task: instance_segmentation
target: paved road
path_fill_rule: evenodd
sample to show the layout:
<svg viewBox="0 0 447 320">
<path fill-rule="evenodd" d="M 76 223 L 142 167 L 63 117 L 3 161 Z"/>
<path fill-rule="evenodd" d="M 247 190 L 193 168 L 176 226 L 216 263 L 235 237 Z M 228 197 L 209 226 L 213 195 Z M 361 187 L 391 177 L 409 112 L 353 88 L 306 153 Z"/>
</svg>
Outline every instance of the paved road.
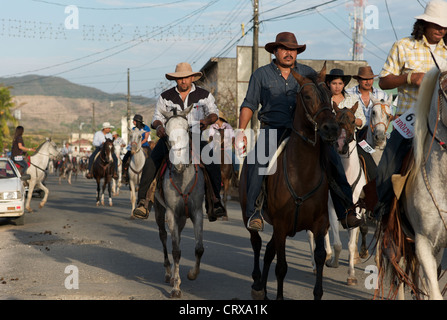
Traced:
<svg viewBox="0 0 447 320">
<path fill-rule="evenodd" d="M 25 215 L 25 226 L 16 226 L 5 219 L 0 219 L 0 299 L 24 299 L 41 300 L 70 299 L 169 300 L 170 286 L 163 281 L 164 270 L 161 248 L 153 213 L 148 220 L 129 220 L 130 211 L 129 190 L 122 190 L 120 195 L 114 199 L 114 206 L 95 207 L 95 183 L 80 176 L 71 186 L 65 180 L 59 185 L 56 177 L 50 176 L 47 183 L 51 193 L 47 205 L 42 209 L 38 209 L 39 198 L 33 198 L 31 207 L 36 211 Z M 183 300 L 250 300 L 252 252 L 247 232 L 241 222 L 239 204 L 235 201 L 229 201 L 229 221 L 204 222 L 205 253 L 202 260 L 201 273 L 196 281 L 187 280 L 186 275 L 194 260 L 194 239 L 190 220 L 182 234 L 182 250 L 181 269 Z M 306 234 L 301 232 L 289 240 L 287 253 L 288 265 L 284 295 L 287 300 L 312 299 L 314 280 Z M 347 233 L 342 231 L 343 244 L 344 248 L 341 255 L 341 266 L 337 269 L 324 268 L 324 299 L 337 300 L 368 300 L 373 298 L 373 290 L 366 288 L 364 284 L 368 274 L 364 272 L 366 267 L 373 264 L 372 258 L 356 266 L 359 284 L 353 288 L 346 285 L 347 267 Z M 275 298 L 276 284 L 273 266 L 269 283 L 270 298 Z M 268 225 L 262 235 L 264 242 L 268 241 L 272 230 Z M 66 289 L 76 283 L 75 274 L 78 274 L 78 288 Z"/>
</svg>

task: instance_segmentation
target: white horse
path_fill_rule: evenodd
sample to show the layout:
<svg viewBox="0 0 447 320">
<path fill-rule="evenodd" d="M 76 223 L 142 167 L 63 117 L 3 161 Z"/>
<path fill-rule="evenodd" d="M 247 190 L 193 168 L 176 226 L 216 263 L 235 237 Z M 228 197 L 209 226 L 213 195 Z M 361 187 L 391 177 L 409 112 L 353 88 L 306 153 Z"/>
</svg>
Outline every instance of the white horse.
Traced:
<svg viewBox="0 0 447 320">
<path fill-rule="evenodd" d="M 136 201 L 137 199 L 136 194 L 138 190 L 146 158 L 142 146 L 142 132 L 139 128 L 134 128 L 131 133 L 130 139 L 131 151 L 131 157 L 128 171 L 130 192 L 131 210 L 131 218 L 133 218 L 133 212 L 136 206 Z"/>
<path fill-rule="evenodd" d="M 443 299 L 438 282 L 437 272 L 444 250 L 447 246 L 447 199 L 445 189 L 447 182 L 447 156 L 444 142 L 447 142 L 447 100 L 445 95 L 447 88 L 447 71 L 440 72 L 436 67 L 426 74 L 420 87 L 416 107 L 414 137 L 413 141 L 414 153 L 414 165 L 410 172 L 400 199 L 404 212 L 414 232 L 414 236 L 407 232 L 405 236 L 414 237 L 416 260 L 411 260 L 411 255 L 403 255 L 405 265 L 411 265 L 416 262 L 422 267 L 425 286 L 420 288 L 430 299 Z M 413 287 L 418 288 L 418 279 L 411 279 Z M 399 197 L 399 191 L 394 184 L 395 193 Z"/>
<path fill-rule="evenodd" d="M 118 196 L 119 194 L 122 183 L 121 184 L 122 174 L 122 163 L 121 154 L 122 148 L 120 144 L 121 143 L 114 143 L 114 152 L 118 161 L 117 170 L 118 180 L 112 179 L 112 188 L 114 196 Z"/>
<path fill-rule="evenodd" d="M 355 138 L 355 113 L 358 106 L 358 102 L 351 108 L 347 108 L 339 109 L 335 103 L 333 107 L 336 112 L 336 120 L 341 129 L 341 134 L 338 140 L 338 150 L 347 180 L 351 186 L 353 195 L 353 203 L 357 202 L 359 197 L 366 182 L 366 178 L 360 160 L 357 149 L 357 142 Z M 339 223 L 330 193 L 328 204 L 330 225 L 334 239 L 334 253 L 330 245 L 329 232 L 325 237 L 325 247 L 327 254 L 327 259 L 332 256 L 332 259 L 326 261 L 326 266 L 335 268 L 339 268 L 339 258 L 342 248 L 342 244 L 339 233 Z M 359 232 L 359 227 L 349 229 L 349 241 L 348 245 L 349 259 L 349 265 L 347 283 L 349 285 L 356 285 L 355 268 L 356 258 L 358 255 L 357 244 Z M 311 247 L 311 252 L 313 252 L 313 234 L 309 231 L 309 240 Z M 360 208 L 356 208 L 358 214 L 363 214 L 360 210 Z"/>
<path fill-rule="evenodd" d="M 367 131 L 366 142 L 372 147 L 374 151 L 371 155 L 377 166 L 380 161 L 387 141 L 387 132 L 389 128 L 391 122 L 393 118 L 391 107 L 392 101 L 392 94 L 387 101 L 381 100 L 376 100 L 372 97 L 373 104 L 370 115 L 370 123 Z"/>
<path fill-rule="evenodd" d="M 43 207 L 47 201 L 49 192 L 48 188 L 42 183 L 46 176 L 46 170 L 48 166 L 50 158 L 54 156 L 58 156 L 59 152 L 55 143 L 50 140 L 47 140 L 38 147 L 34 155 L 30 157 L 31 166 L 27 169 L 26 173 L 30 175 L 30 179 L 28 181 L 28 193 L 26 202 L 25 207 L 28 212 L 32 212 L 33 211 L 30 206 L 32 196 L 35 186 L 43 190 L 45 195 L 39 205 L 39 209 Z"/>
<path fill-rule="evenodd" d="M 186 277 L 190 280 L 195 280 L 200 272 L 200 262 L 204 251 L 203 240 L 203 205 L 205 190 L 204 174 L 198 164 L 192 163 L 189 148 L 189 127 L 186 115 L 192 110 L 191 106 L 175 116 L 165 115 L 168 119 L 166 123 L 166 132 L 169 137 L 170 163 L 164 175 L 162 185 L 164 196 L 164 201 L 156 192 L 155 201 L 155 216 L 159 229 L 160 239 L 163 246 L 165 274 L 165 281 L 170 282 L 173 287 L 171 297 L 179 298 L 182 294 L 180 287 L 181 281 L 179 270 L 181 254 L 180 245 L 181 233 L 189 217 L 192 221 L 194 229 L 195 241 L 195 264 Z M 168 257 L 166 244 L 167 234 L 165 227 L 166 221 L 170 232 L 172 241 L 172 255 L 174 262 L 174 271 L 171 270 L 171 264 Z"/>
</svg>

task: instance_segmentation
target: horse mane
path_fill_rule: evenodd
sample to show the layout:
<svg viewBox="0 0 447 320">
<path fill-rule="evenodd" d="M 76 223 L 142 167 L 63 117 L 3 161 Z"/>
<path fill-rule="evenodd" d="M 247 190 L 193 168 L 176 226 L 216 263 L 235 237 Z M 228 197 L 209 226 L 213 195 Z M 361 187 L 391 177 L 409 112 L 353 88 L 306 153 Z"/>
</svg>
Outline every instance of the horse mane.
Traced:
<svg viewBox="0 0 447 320">
<path fill-rule="evenodd" d="M 35 153 L 33 154 L 36 154 L 40 151 L 41 147 L 49 140 L 46 140 L 40 144 L 36 149 Z"/>
<path fill-rule="evenodd" d="M 424 158 L 424 146 L 426 137 L 428 133 L 427 123 L 430 112 L 432 97 L 439 73 L 439 69 L 435 67 L 425 74 L 419 90 L 417 101 L 415 107 L 415 120 L 413 144 L 414 152 L 414 160 L 415 160 L 413 169 L 410 174 L 408 182 L 412 183 L 423 164 Z"/>
</svg>

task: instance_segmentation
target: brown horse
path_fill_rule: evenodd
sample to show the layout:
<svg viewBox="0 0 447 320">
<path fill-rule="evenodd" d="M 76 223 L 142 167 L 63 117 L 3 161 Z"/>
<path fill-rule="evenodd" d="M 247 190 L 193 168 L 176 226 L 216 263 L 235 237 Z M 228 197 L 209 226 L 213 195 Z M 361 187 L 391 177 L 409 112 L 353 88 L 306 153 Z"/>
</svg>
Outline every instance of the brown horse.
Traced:
<svg viewBox="0 0 447 320">
<path fill-rule="evenodd" d="M 277 279 L 277 299 L 283 299 L 283 284 L 287 269 L 285 246 L 287 236 L 293 236 L 298 232 L 304 230 L 311 230 L 315 236 L 316 247 L 315 251 L 316 275 L 316 281 L 313 293 L 315 299 L 321 299 L 323 293 L 322 282 L 323 268 L 326 256 L 324 245 L 324 237 L 328 230 L 329 225 L 328 210 L 328 181 L 324 170 L 327 160 L 328 145 L 324 142 L 333 142 L 337 139 L 339 128 L 335 121 L 330 102 L 330 93 L 324 82 L 326 71 L 326 64 L 314 79 L 305 78 L 292 70 L 292 74 L 300 85 L 293 120 L 293 127 L 286 149 L 278 156 L 276 172 L 265 179 L 265 198 L 263 209 L 265 220 L 273 226 L 272 238 L 266 246 L 262 276 L 259 267 L 259 260 L 262 243 L 261 236 L 255 231 L 249 231 L 254 255 L 252 297 L 267 299 L 266 285 L 269 269 L 273 258 L 277 255 L 276 275 Z M 245 161 L 240 182 L 240 195 L 243 220 L 247 225 L 246 208 L 246 188 L 247 178 Z"/>
<path fill-rule="evenodd" d="M 112 154 L 114 153 L 113 141 L 107 138 L 94 160 L 92 168 L 93 176 L 96 181 L 97 185 L 97 199 L 96 206 L 104 205 L 104 195 L 106 186 L 107 186 L 109 195 L 109 206 L 112 206 L 112 177 L 114 170 L 114 166 Z M 102 178 L 104 181 L 101 191 L 100 184 Z"/>
<path fill-rule="evenodd" d="M 227 199 L 229 192 L 230 186 L 235 174 L 234 172 L 232 160 L 232 156 L 231 152 L 232 150 L 231 146 L 225 146 L 224 141 L 224 129 L 218 129 L 221 138 L 220 149 L 220 161 L 221 177 L 223 188 L 223 203 L 226 210 Z"/>
</svg>

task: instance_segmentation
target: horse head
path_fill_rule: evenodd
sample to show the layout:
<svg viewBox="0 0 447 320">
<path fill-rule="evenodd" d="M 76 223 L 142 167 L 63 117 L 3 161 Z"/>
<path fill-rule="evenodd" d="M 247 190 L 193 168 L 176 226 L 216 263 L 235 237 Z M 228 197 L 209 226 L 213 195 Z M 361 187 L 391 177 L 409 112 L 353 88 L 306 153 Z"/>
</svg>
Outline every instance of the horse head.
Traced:
<svg viewBox="0 0 447 320">
<path fill-rule="evenodd" d="M 292 74 L 300 85 L 300 89 L 297 96 L 297 100 L 292 130 L 305 140 L 315 145 L 317 141 L 317 132 L 321 139 L 325 142 L 333 143 L 338 137 L 339 128 L 335 120 L 330 101 L 330 92 L 324 82 L 326 71 L 326 61 L 322 69 L 317 75 L 315 79 L 312 79 L 301 76 L 292 69 Z M 313 139 L 309 137 L 314 135 Z"/>
<path fill-rule="evenodd" d="M 333 108 L 335 112 L 335 119 L 337 123 L 341 130 L 340 134 L 337 141 L 337 151 L 341 154 L 346 155 L 349 151 L 349 145 L 355 138 L 355 131 L 356 129 L 355 118 L 356 120 L 355 113 L 358 107 L 358 101 L 350 108 L 345 107 L 340 109 L 334 101 L 333 104 Z"/>
<path fill-rule="evenodd" d="M 112 154 L 114 153 L 114 149 L 113 140 L 107 138 L 103 145 L 101 149 L 101 158 L 105 163 L 109 163 L 113 162 L 113 159 Z"/>
<path fill-rule="evenodd" d="M 391 110 L 392 97 L 391 94 L 387 101 L 381 100 L 376 100 L 372 97 L 373 105 L 370 115 L 370 126 L 367 139 L 374 149 L 375 148 L 384 149 L 385 147 L 387 138 L 386 134 L 389 126 L 393 118 Z"/>
<path fill-rule="evenodd" d="M 171 112 L 174 114 L 163 112 L 161 113 L 167 119 L 165 125 L 167 138 L 166 140 L 169 151 L 169 161 L 173 164 L 175 169 L 179 172 L 183 171 L 186 165 L 190 164 L 190 133 L 189 125 L 187 117 L 193 106 L 192 105 L 181 111 Z"/>
<path fill-rule="evenodd" d="M 133 155 L 137 153 L 141 149 L 143 137 L 142 136 L 142 132 L 140 129 L 136 128 L 133 130 L 132 130 L 130 139 L 131 153 Z"/>
</svg>

